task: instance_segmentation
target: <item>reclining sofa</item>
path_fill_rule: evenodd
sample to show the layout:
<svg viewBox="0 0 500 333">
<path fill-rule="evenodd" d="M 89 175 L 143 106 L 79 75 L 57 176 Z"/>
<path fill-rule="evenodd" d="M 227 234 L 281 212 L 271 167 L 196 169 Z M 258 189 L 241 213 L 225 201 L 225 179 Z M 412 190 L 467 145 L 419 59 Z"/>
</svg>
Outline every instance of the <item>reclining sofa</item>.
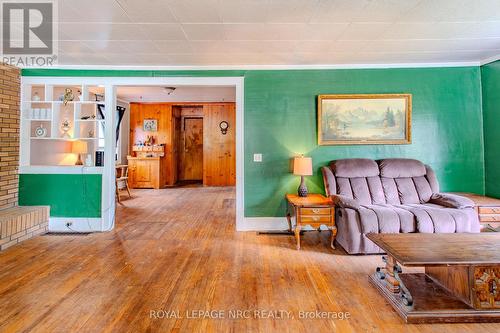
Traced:
<svg viewBox="0 0 500 333">
<path fill-rule="evenodd" d="M 322 168 L 326 194 L 331 196 L 336 206 L 337 242 L 350 254 L 359 254 L 382 253 L 383 251 L 365 236 L 369 233 L 476 233 L 480 231 L 479 221 L 472 201 L 461 196 L 439 192 L 439 185 L 433 170 L 419 161 L 410 159 L 384 159 L 376 161 L 368 159 L 344 159 L 332 161 L 329 165 Z"/>
</svg>

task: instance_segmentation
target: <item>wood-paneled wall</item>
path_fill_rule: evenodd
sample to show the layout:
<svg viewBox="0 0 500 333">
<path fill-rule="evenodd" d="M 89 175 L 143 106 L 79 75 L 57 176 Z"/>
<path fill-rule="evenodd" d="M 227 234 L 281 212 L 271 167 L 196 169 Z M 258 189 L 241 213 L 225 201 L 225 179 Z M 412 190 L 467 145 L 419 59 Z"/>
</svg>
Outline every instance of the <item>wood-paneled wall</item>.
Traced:
<svg viewBox="0 0 500 333">
<path fill-rule="evenodd" d="M 178 157 L 178 134 L 174 128 L 180 125 L 180 119 L 184 116 L 203 116 L 203 184 L 207 186 L 235 186 L 235 103 L 130 103 L 130 147 L 137 142 L 146 140 L 147 135 L 154 135 L 157 144 L 165 144 L 165 154 L 164 163 L 161 167 L 165 173 L 165 183 L 161 185 L 173 186 L 177 181 Z M 143 132 L 143 119 L 158 119 L 158 132 Z M 230 124 L 227 134 L 223 135 L 219 127 L 219 123 L 224 120 Z M 203 114 L 199 113 L 200 105 L 203 109 Z M 198 108 L 189 108 L 189 106 L 198 106 Z"/>
<path fill-rule="evenodd" d="M 169 185 L 174 185 L 175 181 L 175 174 L 172 166 L 174 162 L 173 160 L 172 128 L 172 105 L 164 103 L 152 104 L 140 103 L 130 103 L 130 129 L 129 154 L 133 156 L 132 146 L 140 141 L 145 141 L 148 135 L 155 137 L 155 144 L 165 144 L 165 157 L 160 159 L 160 180 L 161 178 L 160 188 Z M 144 119 L 154 119 L 158 120 L 158 127 L 156 132 L 147 132 L 143 131 L 143 123 Z"/>
<path fill-rule="evenodd" d="M 204 165 L 203 169 L 204 175 L 204 185 L 211 186 L 234 186 L 236 178 L 235 141 L 235 105 L 233 103 L 224 105 L 218 104 L 204 105 Z M 219 125 L 221 121 L 227 121 L 229 125 L 226 135 L 222 134 Z"/>
</svg>

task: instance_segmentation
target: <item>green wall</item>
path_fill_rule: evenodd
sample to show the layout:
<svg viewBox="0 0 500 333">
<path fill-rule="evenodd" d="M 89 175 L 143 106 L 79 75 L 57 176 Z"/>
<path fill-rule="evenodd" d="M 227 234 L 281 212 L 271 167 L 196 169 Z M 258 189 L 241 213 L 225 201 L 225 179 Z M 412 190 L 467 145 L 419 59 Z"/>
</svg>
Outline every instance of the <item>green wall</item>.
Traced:
<svg viewBox="0 0 500 333">
<path fill-rule="evenodd" d="M 500 121 L 500 61 L 485 65 L 481 67 L 482 81 L 484 129 L 485 155 L 485 166 L 486 170 L 485 177 L 485 184 L 486 194 L 495 197 L 500 197 L 500 150 L 499 146 L 500 140 L 500 132 L 498 128 Z"/>
<path fill-rule="evenodd" d="M 19 181 L 19 205 L 23 206 L 40 205 L 50 205 L 50 215 L 54 217 L 101 217 L 101 203 L 102 181 L 101 175 L 97 174 L 80 175 L 78 174 L 20 174 Z"/>
<path fill-rule="evenodd" d="M 381 158 L 388 157 L 404 157 L 420 159 L 434 168 L 444 191 L 469 191 L 479 193 L 484 193 L 484 167 L 480 71 L 479 67 L 451 67 L 447 68 L 315 70 L 251 71 L 129 71 L 23 70 L 24 76 L 146 76 L 150 77 L 169 76 L 245 76 L 245 216 L 282 216 L 284 209 L 283 195 L 287 192 L 295 192 L 299 179 L 289 174 L 289 159 L 296 154 L 304 154 L 313 157 L 315 174 L 307 180 L 310 192 L 324 192 L 319 168 L 333 159 L 353 157 Z M 345 93 L 413 93 L 412 145 L 316 146 L 316 98 L 318 94 L 340 94 Z M 263 163 L 253 163 L 253 153 L 263 153 Z"/>
<path fill-rule="evenodd" d="M 479 67 L 460 68 L 390 69 L 276 71 L 249 71 L 245 76 L 245 212 L 246 216 L 279 216 L 283 214 L 283 195 L 287 192 L 295 192 L 299 182 L 298 178 L 289 174 L 289 158 L 300 153 L 313 157 L 315 174 L 307 180 L 310 192 L 324 192 L 319 168 L 333 159 L 356 157 L 374 158 L 403 157 L 418 159 L 434 167 L 443 191 L 467 191 L 484 193 L 484 176 L 480 78 Z M 349 93 L 413 93 L 412 134 L 412 145 L 317 146 L 316 95 L 321 94 L 344 94 Z M 252 153 L 263 153 L 263 163 L 252 163 Z"/>
</svg>

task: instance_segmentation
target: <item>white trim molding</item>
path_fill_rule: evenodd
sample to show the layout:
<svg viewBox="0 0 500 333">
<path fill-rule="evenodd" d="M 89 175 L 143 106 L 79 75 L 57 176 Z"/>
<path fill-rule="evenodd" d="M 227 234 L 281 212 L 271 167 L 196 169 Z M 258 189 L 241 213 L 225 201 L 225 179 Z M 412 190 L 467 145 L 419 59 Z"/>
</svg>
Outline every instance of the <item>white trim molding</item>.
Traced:
<svg viewBox="0 0 500 333">
<path fill-rule="evenodd" d="M 71 217 L 49 217 L 49 232 L 70 233 L 77 233 L 98 232 L 102 231 L 102 218 L 93 218 Z M 67 226 L 68 222 L 72 225 Z"/>
<path fill-rule="evenodd" d="M 49 166 L 21 165 L 19 168 L 19 174 L 102 174 L 104 168 L 102 167 L 72 166 Z"/>
<path fill-rule="evenodd" d="M 444 62 L 422 63 L 407 63 L 353 64 L 325 64 L 303 65 L 283 64 L 285 65 L 226 65 L 188 66 L 168 66 L 156 65 L 146 66 L 124 65 L 117 66 L 109 65 L 59 65 L 51 67 L 23 67 L 26 69 L 42 69 L 95 70 L 137 70 L 168 71 L 213 70 L 291 70 L 324 69 L 356 69 L 401 68 L 422 68 L 445 67 L 476 67 L 481 65 L 482 61 L 463 61 L 461 62 Z"/>
<path fill-rule="evenodd" d="M 481 67 L 483 65 L 484 65 L 494 62 L 498 60 L 500 60 L 500 54 L 496 54 L 498 55 L 495 55 L 491 57 L 485 59 L 480 62 Z"/>
<path fill-rule="evenodd" d="M 281 231 L 288 230 L 288 223 L 285 217 L 245 217 L 238 231 Z M 309 226 L 306 226 L 301 229 L 307 231 L 311 231 L 316 230 Z M 328 230 L 327 226 L 321 226 L 320 230 Z M 295 219 L 296 218 L 292 217 L 292 228 L 295 224 Z"/>
<path fill-rule="evenodd" d="M 240 225 L 238 231 L 279 231 L 288 229 L 288 225 L 287 221 L 285 217 L 245 217 L 243 221 Z"/>
</svg>

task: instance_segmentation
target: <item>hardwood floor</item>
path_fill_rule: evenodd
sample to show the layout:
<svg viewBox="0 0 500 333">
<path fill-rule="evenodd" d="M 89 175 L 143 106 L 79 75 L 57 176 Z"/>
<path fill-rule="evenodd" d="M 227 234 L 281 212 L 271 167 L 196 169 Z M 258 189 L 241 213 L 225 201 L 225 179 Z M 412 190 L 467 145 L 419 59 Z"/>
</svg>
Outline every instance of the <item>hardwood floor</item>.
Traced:
<svg viewBox="0 0 500 333">
<path fill-rule="evenodd" d="M 0 252 L 0 332 L 296 332 L 498 332 L 499 324 L 468 324 L 406 325 L 368 282 L 368 276 L 380 262 L 380 256 L 349 256 L 338 246 L 334 252 L 329 246 L 329 232 L 308 232 L 302 237 L 302 251 L 296 251 L 294 237 L 258 235 L 252 232 L 236 233 L 234 229 L 234 188 L 191 188 L 160 190 L 134 190 L 132 199 L 124 198 L 117 211 L 117 226 L 112 232 L 82 236 L 41 236 Z M 282 318 L 229 319 L 229 310 L 247 310 L 288 311 Z M 299 311 L 300 311 L 349 312 L 349 319 L 298 319 Z M 191 319 L 195 310 L 221 310 L 226 318 Z M 167 315 L 166 310 L 182 318 L 158 318 Z M 260 316 L 270 316 L 261 311 Z"/>
</svg>

